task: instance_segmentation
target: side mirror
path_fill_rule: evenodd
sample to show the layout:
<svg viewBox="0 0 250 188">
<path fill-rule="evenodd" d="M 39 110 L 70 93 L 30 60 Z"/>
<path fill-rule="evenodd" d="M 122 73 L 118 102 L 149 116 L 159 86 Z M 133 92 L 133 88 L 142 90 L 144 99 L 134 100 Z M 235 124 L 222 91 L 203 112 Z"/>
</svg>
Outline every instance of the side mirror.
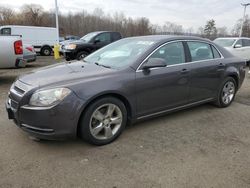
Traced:
<svg viewBox="0 0 250 188">
<path fill-rule="evenodd" d="M 151 59 L 147 59 L 149 60 L 144 64 L 142 68 L 144 69 L 142 70 L 149 70 L 150 68 L 165 67 L 167 66 L 167 64 L 165 60 L 166 59 L 158 58 L 149 58 Z"/>
<path fill-rule="evenodd" d="M 94 45 L 95 44 L 102 42 L 98 39 L 95 39 L 94 41 Z"/>
<path fill-rule="evenodd" d="M 233 47 L 236 48 L 241 48 L 243 46 L 241 44 L 237 44 Z"/>
</svg>

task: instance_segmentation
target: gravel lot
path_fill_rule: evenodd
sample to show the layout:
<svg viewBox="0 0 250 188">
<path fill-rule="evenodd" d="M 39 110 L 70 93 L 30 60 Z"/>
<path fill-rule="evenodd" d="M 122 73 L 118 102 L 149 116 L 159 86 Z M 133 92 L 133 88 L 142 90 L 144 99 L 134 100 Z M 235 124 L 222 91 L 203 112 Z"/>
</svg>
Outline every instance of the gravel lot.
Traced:
<svg viewBox="0 0 250 188">
<path fill-rule="evenodd" d="M 122 187 L 141 188 L 161 187 L 190 188 L 206 187 L 215 188 L 231 188 L 250 187 L 250 75 L 248 74 L 246 79 L 234 102 L 229 108 L 219 109 L 210 105 L 204 105 L 151 120 L 127 127 L 121 137 L 112 144 L 100 147 L 89 145 L 80 140 L 52 141 L 35 142 L 29 139 L 27 135 L 7 119 L 4 104 L 10 85 L 18 75 L 38 67 L 48 65 L 56 62 L 50 58 L 38 57 L 38 61 L 25 69 L 0 70 L 0 188 L 17 187 L 85 187 L 118 188 Z"/>
</svg>

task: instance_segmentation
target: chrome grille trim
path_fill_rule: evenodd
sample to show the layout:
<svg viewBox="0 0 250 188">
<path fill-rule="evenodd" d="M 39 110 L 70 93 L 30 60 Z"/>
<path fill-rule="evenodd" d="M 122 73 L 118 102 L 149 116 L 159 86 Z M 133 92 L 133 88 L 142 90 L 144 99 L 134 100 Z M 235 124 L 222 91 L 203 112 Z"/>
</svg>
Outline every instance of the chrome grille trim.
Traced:
<svg viewBox="0 0 250 188">
<path fill-rule="evenodd" d="M 22 82 L 18 80 L 11 86 L 10 93 L 18 96 L 21 97 L 28 91 L 32 88 L 28 85 L 26 84 L 25 84 Z"/>
</svg>

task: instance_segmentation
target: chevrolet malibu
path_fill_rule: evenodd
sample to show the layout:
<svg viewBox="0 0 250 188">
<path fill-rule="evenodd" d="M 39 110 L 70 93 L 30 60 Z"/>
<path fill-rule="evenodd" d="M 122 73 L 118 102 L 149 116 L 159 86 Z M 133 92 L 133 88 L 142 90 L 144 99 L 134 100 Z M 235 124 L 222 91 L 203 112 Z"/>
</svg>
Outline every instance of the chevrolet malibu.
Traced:
<svg viewBox="0 0 250 188">
<path fill-rule="evenodd" d="M 194 37 L 174 36 L 145 36 L 122 39 L 103 48 L 88 56 L 82 61 L 62 63 L 36 70 L 20 77 L 11 86 L 6 106 L 9 118 L 14 120 L 15 124 L 35 138 L 44 139 L 61 139 L 79 136 L 91 144 L 102 145 L 112 142 L 121 134 L 127 124 L 205 103 L 213 103 L 219 107 L 227 107 L 231 104 L 245 77 L 245 61 L 232 55 L 221 47 L 208 40 Z"/>
</svg>

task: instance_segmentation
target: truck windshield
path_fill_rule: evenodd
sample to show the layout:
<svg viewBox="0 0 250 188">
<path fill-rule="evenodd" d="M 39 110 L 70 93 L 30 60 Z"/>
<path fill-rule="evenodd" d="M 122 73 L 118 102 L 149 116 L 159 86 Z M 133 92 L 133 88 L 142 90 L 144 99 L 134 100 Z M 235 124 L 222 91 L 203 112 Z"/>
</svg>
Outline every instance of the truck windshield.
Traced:
<svg viewBox="0 0 250 188">
<path fill-rule="evenodd" d="M 237 39 L 215 39 L 214 42 L 219 45 L 223 47 L 229 47 L 233 45 L 236 40 Z"/>
<path fill-rule="evenodd" d="M 90 33 L 84 36 L 79 40 L 81 40 L 87 43 L 91 41 L 90 40 L 98 34 L 99 33 Z"/>
<path fill-rule="evenodd" d="M 154 44 L 155 44 L 155 41 L 144 39 L 137 39 L 133 38 L 131 39 L 123 39 L 113 43 L 99 50 L 88 56 L 84 59 L 85 62 L 90 63 L 95 63 L 95 64 L 109 68 L 119 69 L 123 68 L 128 67 L 136 60 L 142 55 Z"/>
</svg>

